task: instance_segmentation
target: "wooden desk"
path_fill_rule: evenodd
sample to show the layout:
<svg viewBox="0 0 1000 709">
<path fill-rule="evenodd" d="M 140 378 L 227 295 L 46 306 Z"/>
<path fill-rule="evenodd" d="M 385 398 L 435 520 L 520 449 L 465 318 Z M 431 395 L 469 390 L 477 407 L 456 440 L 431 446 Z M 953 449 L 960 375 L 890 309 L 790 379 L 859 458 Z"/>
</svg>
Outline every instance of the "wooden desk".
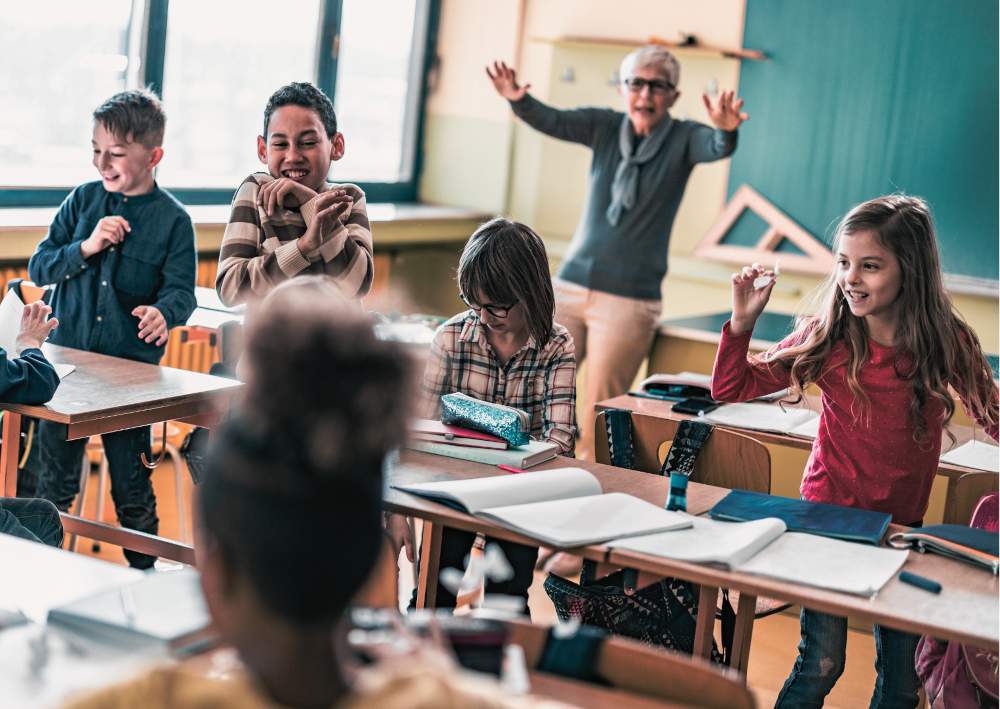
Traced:
<svg viewBox="0 0 1000 709">
<path fill-rule="evenodd" d="M 127 360 L 45 343 L 42 349 L 50 362 L 76 365 L 76 369 L 62 380 L 52 400 L 43 405 L 0 404 L 4 411 L 2 431 L 3 448 L 0 457 L 0 478 L 5 496 L 15 496 L 16 487 L 20 423 L 22 414 L 60 424 L 62 438 L 70 440 L 173 420 L 178 420 L 210 428 L 225 419 L 233 395 L 241 384 L 233 380 Z M 63 519 L 67 533 L 83 533 L 90 538 L 193 564 L 192 547 L 151 535 L 83 520 L 64 514 Z"/>
<path fill-rule="evenodd" d="M 597 412 L 612 408 L 626 409 L 639 413 L 677 421 L 692 419 L 692 415 L 673 412 L 673 402 L 623 395 L 596 403 Z M 967 524 L 967 521 L 952 520 L 954 503 L 953 494 L 958 478 L 970 472 L 983 472 L 976 469 L 945 463 L 939 461 L 938 474 L 948 479 L 948 489 L 943 522 Z M 737 428 L 722 427 L 754 438 L 766 444 L 779 445 L 802 450 L 812 450 L 813 440 L 782 434 L 763 432 Z M 973 439 L 997 445 L 981 428 L 951 424 L 942 435 L 942 452 L 950 450 L 953 446 L 946 432 L 950 431 L 956 438 L 955 448 Z M 817 412 L 821 410 L 820 398 L 815 396 L 807 396 L 806 400 L 810 408 Z"/>
<path fill-rule="evenodd" d="M 872 600 L 837 592 L 642 554 L 614 550 L 598 545 L 568 551 L 615 566 L 635 568 L 646 573 L 646 581 L 670 575 L 695 583 L 700 600 L 695 655 L 709 657 L 719 587 L 740 591 L 733 668 L 745 670 L 757 595 L 764 595 L 830 613 L 857 618 L 908 631 L 997 650 L 1000 633 L 999 579 L 984 570 L 939 556 L 910 553 L 904 569 L 940 581 L 945 588 L 939 597 L 893 580 Z M 387 509 L 426 520 L 419 577 L 418 606 L 430 607 L 434 605 L 442 525 L 483 533 L 500 538 L 527 543 L 537 542 L 446 506 L 388 488 L 388 485 L 499 475 L 505 473 L 492 466 L 404 450 L 399 464 L 389 467 L 384 505 Z M 596 476 L 605 492 L 626 492 L 663 507 L 669 493 L 669 478 L 560 457 L 531 469 L 536 470 L 581 466 Z M 688 511 L 695 515 L 704 513 L 728 493 L 726 489 L 691 483 L 688 490 Z"/>
</svg>

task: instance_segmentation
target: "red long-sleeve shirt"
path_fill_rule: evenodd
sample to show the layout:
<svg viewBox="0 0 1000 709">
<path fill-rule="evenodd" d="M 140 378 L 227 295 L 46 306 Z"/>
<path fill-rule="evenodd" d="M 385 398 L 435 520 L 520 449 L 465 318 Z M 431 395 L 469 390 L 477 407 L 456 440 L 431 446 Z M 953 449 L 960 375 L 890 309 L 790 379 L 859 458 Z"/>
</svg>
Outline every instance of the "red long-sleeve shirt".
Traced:
<svg viewBox="0 0 1000 709">
<path fill-rule="evenodd" d="M 923 519 L 939 463 L 944 407 L 938 400 L 929 399 L 922 412 L 928 423 L 928 437 L 922 449 L 914 440 L 908 412 L 913 393 L 910 382 L 899 379 L 893 366 L 893 349 L 869 340 L 870 358 L 859 370 L 859 381 L 870 402 L 863 409 L 846 382 L 846 345 L 841 341 L 832 346 L 817 384 L 822 391 L 822 409 L 818 436 L 814 443 L 800 489 L 808 500 L 892 514 L 894 523 L 910 525 Z M 788 370 L 776 363 L 770 366 L 751 366 L 748 354 L 751 331 L 737 336 L 729 334 L 730 323 L 725 324 L 713 372 L 712 397 L 727 402 L 745 401 L 786 388 L 791 383 Z M 777 345 L 774 350 L 784 349 L 801 340 L 802 332 L 796 332 Z M 998 434 L 997 425 L 986 426 L 987 433 L 996 441 Z"/>
</svg>

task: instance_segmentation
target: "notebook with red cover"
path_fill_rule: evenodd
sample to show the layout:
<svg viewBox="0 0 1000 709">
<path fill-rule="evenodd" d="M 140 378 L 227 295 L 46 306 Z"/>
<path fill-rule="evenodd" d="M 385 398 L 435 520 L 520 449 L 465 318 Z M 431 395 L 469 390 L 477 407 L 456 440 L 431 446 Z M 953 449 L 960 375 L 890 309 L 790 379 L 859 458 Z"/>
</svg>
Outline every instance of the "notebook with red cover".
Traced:
<svg viewBox="0 0 1000 709">
<path fill-rule="evenodd" d="M 456 426 L 445 424 L 439 421 L 420 419 L 412 420 L 409 427 L 411 439 L 416 440 L 462 446 L 503 450 L 507 449 L 508 445 L 506 440 L 492 435 Z"/>
</svg>

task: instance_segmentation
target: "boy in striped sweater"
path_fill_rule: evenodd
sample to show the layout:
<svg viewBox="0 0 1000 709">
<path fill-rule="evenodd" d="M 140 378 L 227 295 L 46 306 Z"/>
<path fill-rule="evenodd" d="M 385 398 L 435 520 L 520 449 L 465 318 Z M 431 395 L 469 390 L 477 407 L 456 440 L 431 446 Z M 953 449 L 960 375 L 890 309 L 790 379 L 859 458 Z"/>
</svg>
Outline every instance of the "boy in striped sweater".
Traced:
<svg viewBox="0 0 1000 709">
<path fill-rule="evenodd" d="M 269 172 L 252 174 L 241 184 L 234 198 L 221 249 L 216 289 L 226 306 L 247 303 L 250 309 L 281 282 L 301 274 L 324 274 L 334 278 L 345 297 L 359 299 L 369 292 L 373 277 L 372 240 L 363 191 L 353 184 L 333 184 L 326 182 L 331 162 L 344 156 L 344 136 L 337 131 L 336 117 L 330 99 L 310 83 L 292 83 L 276 91 L 267 102 L 264 117 L 264 135 L 258 137 L 258 156 Z"/>
</svg>

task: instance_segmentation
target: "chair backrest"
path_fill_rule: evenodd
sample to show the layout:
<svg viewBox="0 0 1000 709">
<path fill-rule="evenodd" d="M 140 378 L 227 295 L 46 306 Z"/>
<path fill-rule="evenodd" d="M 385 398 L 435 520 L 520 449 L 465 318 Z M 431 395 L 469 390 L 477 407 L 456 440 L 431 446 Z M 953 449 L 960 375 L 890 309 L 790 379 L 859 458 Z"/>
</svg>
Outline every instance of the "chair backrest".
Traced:
<svg viewBox="0 0 1000 709">
<path fill-rule="evenodd" d="M 638 695 L 704 709 L 754 709 L 755 703 L 750 691 L 737 677 L 727 675 L 707 661 L 683 656 L 663 649 L 650 647 L 631 639 L 608 635 L 602 644 L 595 667 L 597 673 L 619 690 Z M 527 667 L 536 668 L 541 660 L 549 632 L 549 627 L 522 621 L 513 621 L 509 625 L 511 631 L 508 642 L 523 646 Z"/>
<path fill-rule="evenodd" d="M 51 298 L 52 291 L 46 288 L 37 286 L 30 281 L 19 278 L 14 278 L 7 282 L 7 291 L 14 290 L 23 303 L 27 304 L 38 301 L 48 304 Z"/>
<path fill-rule="evenodd" d="M 771 470 L 770 455 L 766 446 L 757 440 L 743 434 L 716 428 L 708 439 L 697 458 L 690 477 L 692 481 L 726 488 L 765 493 L 770 493 Z M 633 412 L 631 416 L 634 460 L 636 469 L 658 475 L 663 464 L 659 454 L 661 445 L 675 437 L 679 421 Z M 610 453 L 605 425 L 605 416 L 602 411 L 597 416 L 595 434 L 595 458 L 598 463 L 611 464 Z"/>
<path fill-rule="evenodd" d="M 973 512 L 980 499 L 991 492 L 997 492 L 1000 487 L 1000 474 L 983 471 L 963 474 L 955 483 L 950 502 L 950 519 L 942 520 L 946 523 L 968 526 L 972 517 Z"/>
</svg>

